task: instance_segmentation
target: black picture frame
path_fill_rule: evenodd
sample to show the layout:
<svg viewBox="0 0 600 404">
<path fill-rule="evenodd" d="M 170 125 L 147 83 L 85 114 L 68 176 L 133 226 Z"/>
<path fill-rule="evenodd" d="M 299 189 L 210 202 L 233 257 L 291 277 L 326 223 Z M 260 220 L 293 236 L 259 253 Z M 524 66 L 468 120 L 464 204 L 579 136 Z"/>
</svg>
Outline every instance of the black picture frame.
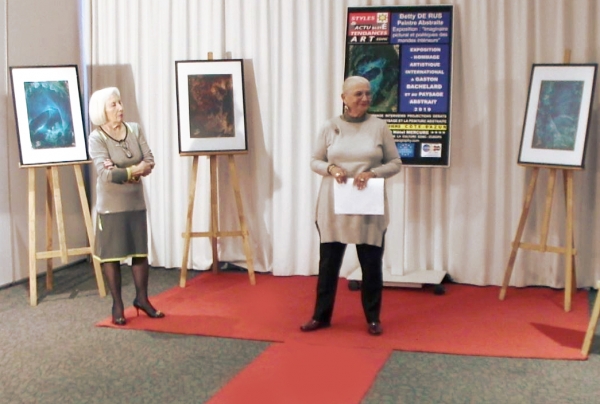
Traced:
<svg viewBox="0 0 600 404">
<path fill-rule="evenodd" d="M 245 110 L 245 103 L 243 65 L 243 60 L 238 59 L 218 60 L 176 61 L 176 86 L 179 141 L 179 155 L 202 155 L 233 153 L 246 153 L 248 149 Z"/>
<path fill-rule="evenodd" d="M 533 64 L 531 72 L 531 76 L 518 160 L 519 165 L 544 165 L 571 168 L 583 168 L 588 136 L 597 69 L 597 64 Z"/>
<path fill-rule="evenodd" d="M 87 139 L 85 133 L 77 65 L 60 65 L 58 66 L 18 66 L 10 67 L 12 94 L 15 114 L 21 166 L 45 166 L 69 163 L 89 162 Z"/>
</svg>

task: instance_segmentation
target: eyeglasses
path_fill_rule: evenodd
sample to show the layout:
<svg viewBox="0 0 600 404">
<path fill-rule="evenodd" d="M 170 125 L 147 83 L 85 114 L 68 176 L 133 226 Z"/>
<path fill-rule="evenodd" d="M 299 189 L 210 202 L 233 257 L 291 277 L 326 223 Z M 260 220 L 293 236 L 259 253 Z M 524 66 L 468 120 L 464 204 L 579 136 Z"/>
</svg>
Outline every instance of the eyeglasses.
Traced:
<svg viewBox="0 0 600 404">
<path fill-rule="evenodd" d="M 127 144 L 126 141 L 123 140 L 118 142 L 117 145 L 122 148 L 126 156 L 126 157 L 131 158 L 133 157 L 133 155 L 129 149 Z"/>
</svg>

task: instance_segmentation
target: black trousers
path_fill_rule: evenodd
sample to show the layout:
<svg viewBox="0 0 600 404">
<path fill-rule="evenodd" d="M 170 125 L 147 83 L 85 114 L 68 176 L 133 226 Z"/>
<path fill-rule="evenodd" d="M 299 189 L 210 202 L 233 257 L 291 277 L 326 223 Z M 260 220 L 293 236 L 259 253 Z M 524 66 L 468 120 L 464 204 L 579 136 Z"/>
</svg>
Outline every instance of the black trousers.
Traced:
<svg viewBox="0 0 600 404">
<path fill-rule="evenodd" d="M 317 321 L 329 323 L 332 317 L 341 265 L 346 248 L 346 244 L 336 242 L 320 244 L 320 258 L 315 309 L 313 319 Z M 383 281 L 382 268 L 382 260 L 384 248 L 366 244 L 357 244 L 356 248 L 362 272 L 361 293 L 362 304 L 365 316 L 368 323 L 380 321 Z"/>
</svg>

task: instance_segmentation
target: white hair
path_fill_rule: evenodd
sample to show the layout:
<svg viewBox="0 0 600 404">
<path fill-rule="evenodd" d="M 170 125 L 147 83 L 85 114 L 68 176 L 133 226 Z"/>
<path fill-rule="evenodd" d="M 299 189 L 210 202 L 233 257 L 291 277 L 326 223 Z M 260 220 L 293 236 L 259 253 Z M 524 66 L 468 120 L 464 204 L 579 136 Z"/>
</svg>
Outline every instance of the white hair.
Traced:
<svg viewBox="0 0 600 404">
<path fill-rule="evenodd" d="M 105 110 L 105 106 L 110 97 L 114 95 L 118 96 L 120 99 L 120 90 L 116 87 L 110 87 L 101 89 L 94 92 L 90 98 L 89 103 L 89 114 L 92 124 L 99 126 L 105 124 L 107 121 Z"/>
<path fill-rule="evenodd" d="M 343 84 L 342 90 L 343 94 L 347 94 L 347 93 L 354 85 L 359 84 L 366 84 L 370 86 L 370 81 L 365 78 L 361 76 L 351 76 L 347 78 L 346 78 Z"/>
</svg>

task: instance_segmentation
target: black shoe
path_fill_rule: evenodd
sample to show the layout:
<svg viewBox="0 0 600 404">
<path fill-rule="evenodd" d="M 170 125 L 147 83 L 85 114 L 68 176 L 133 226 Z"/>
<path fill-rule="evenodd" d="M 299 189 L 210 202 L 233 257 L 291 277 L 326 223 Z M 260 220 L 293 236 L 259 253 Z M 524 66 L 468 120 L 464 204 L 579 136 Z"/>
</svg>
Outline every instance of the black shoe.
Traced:
<svg viewBox="0 0 600 404">
<path fill-rule="evenodd" d="M 113 324 L 118 326 L 122 326 L 126 325 L 126 320 L 123 313 L 123 309 L 117 311 L 113 302 L 112 313 L 112 322 Z"/>
<path fill-rule="evenodd" d="M 377 336 L 381 335 L 383 332 L 383 330 L 380 323 L 378 322 L 370 322 L 368 326 L 368 333 L 372 335 Z"/>
<path fill-rule="evenodd" d="M 138 299 L 134 299 L 133 304 L 136 310 L 137 314 L 138 317 L 139 315 L 139 311 L 142 310 L 148 317 L 153 318 L 161 318 L 165 317 L 165 314 L 160 311 L 155 309 L 148 301 L 146 306 L 144 306 L 140 304 L 137 300 Z"/>
<path fill-rule="evenodd" d="M 318 330 L 324 328 L 330 327 L 330 323 L 328 322 L 321 322 L 313 319 L 308 322 L 304 324 L 300 327 L 301 331 L 305 332 L 309 332 Z"/>
</svg>

